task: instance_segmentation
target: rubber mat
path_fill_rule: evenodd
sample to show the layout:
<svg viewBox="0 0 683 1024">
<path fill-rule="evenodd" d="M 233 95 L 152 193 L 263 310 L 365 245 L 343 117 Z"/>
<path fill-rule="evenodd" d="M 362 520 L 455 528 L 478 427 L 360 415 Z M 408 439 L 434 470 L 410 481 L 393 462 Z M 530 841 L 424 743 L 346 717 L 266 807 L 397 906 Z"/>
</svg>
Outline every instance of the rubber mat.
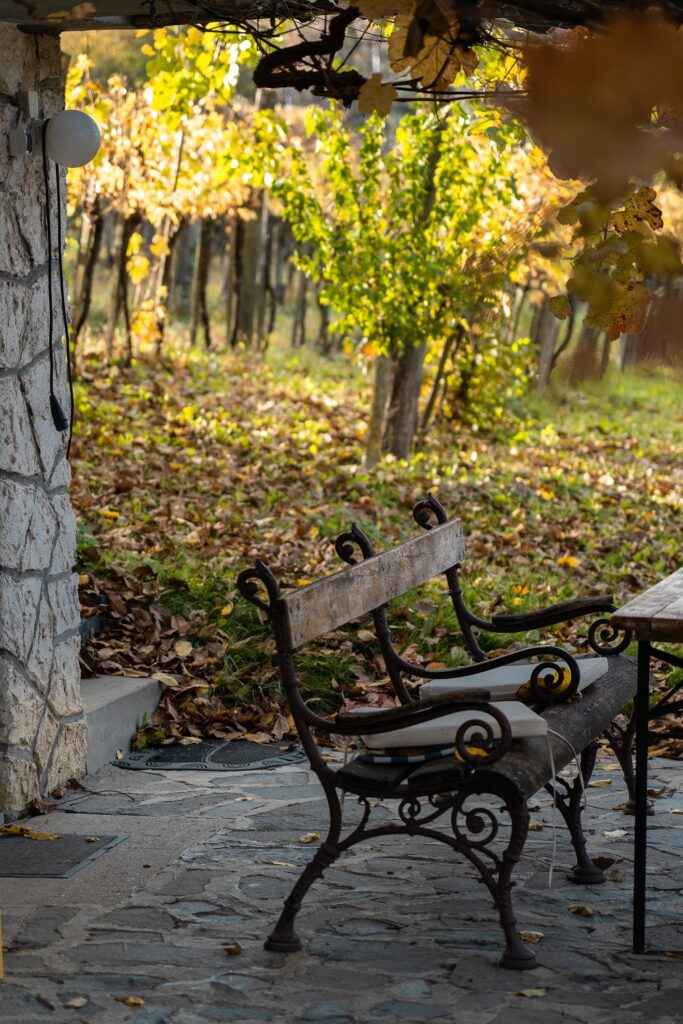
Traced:
<svg viewBox="0 0 683 1024">
<path fill-rule="evenodd" d="M 79 871 L 127 838 L 126 834 L 96 837 L 83 835 L 66 834 L 51 840 L 32 840 L 18 835 L 0 835 L 0 877 L 28 877 L 67 878 Z"/>
<path fill-rule="evenodd" d="M 291 742 L 260 744 L 245 739 L 226 742 L 204 742 L 188 745 L 177 744 L 147 749 L 127 754 L 121 759 L 114 762 L 120 768 L 138 770 L 189 770 L 238 771 L 273 768 L 307 761 L 305 753 L 298 747 L 293 748 Z"/>
</svg>

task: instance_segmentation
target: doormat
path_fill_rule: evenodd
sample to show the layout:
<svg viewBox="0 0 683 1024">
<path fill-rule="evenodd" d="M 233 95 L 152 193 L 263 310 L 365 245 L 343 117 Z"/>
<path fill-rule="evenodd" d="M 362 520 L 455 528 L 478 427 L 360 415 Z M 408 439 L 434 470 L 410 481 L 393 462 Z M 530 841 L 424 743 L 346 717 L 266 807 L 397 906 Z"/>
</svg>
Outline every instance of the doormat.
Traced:
<svg viewBox="0 0 683 1024">
<path fill-rule="evenodd" d="M 177 744 L 147 749 L 137 752 L 130 753 L 114 763 L 121 768 L 136 770 L 187 770 L 238 771 L 273 768 L 305 761 L 307 756 L 299 747 L 293 748 L 290 742 L 259 744 L 245 739 L 225 742 L 204 742 L 188 745 Z"/>
<path fill-rule="evenodd" d="M 68 878 L 79 871 L 127 838 L 126 834 L 95 837 L 83 835 L 66 834 L 51 840 L 32 840 L 18 835 L 0 835 L 0 877 Z"/>
</svg>

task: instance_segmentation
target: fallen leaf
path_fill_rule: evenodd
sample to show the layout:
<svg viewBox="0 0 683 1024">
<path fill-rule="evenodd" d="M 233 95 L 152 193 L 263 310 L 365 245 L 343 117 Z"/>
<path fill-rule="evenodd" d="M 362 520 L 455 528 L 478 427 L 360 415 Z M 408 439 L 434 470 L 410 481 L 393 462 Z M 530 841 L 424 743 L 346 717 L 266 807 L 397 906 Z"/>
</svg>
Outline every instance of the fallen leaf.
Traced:
<svg viewBox="0 0 683 1024">
<path fill-rule="evenodd" d="M 84 839 L 86 843 L 96 843 L 100 841 L 98 837 L 92 836 L 88 836 Z"/>
<path fill-rule="evenodd" d="M 139 1007 L 147 1005 L 143 998 L 131 995 L 118 999 L 125 1005 L 131 1007 Z"/>
<path fill-rule="evenodd" d="M 539 931 L 522 931 L 520 934 L 523 942 L 533 944 L 540 942 L 543 937 L 544 937 L 544 933 Z"/>
<path fill-rule="evenodd" d="M 537 822 L 530 822 L 528 828 L 528 832 L 541 832 L 544 828 L 544 824 Z"/>
<path fill-rule="evenodd" d="M 281 861 L 282 860 L 272 859 L 270 860 L 266 860 L 265 863 L 270 864 L 276 866 L 282 866 L 294 868 L 297 866 L 294 863 Z"/>
<path fill-rule="evenodd" d="M 229 956 L 234 956 L 238 955 L 242 953 L 242 949 L 241 945 L 237 942 L 233 942 L 224 945 L 224 952 Z"/>
<path fill-rule="evenodd" d="M 320 832 L 310 832 L 303 835 L 299 838 L 299 842 L 303 844 L 309 844 L 320 840 Z"/>
<path fill-rule="evenodd" d="M 613 830 L 608 830 L 603 832 L 603 837 L 610 839 L 615 839 L 624 837 L 628 834 L 626 830 L 622 829 L 617 829 Z"/>
<path fill-rule="evenodd" d="M 609 779 L 598 779 L 600 780 L 595 780 L 588 783 L 588 788 L 601 788 L 610 787 L 613 782 Z"/>
<path fill-rule="evenodd" d="M 173 676 L 167 673 L 161 672 L 155 672 L 151 677 L 166 686 L 171 687 L 179 687 L 179 681 Z"/>
<path fill-rule="evenodd" d="M 63 1004 L 64 1008 L 81 1008 L 85 1006 L 88 1002 L 88 997 L 78 996 L 71 999 Z"/>
<path fill-rule="evenodd" d="M 683 814 L 683 809 L 681 808 L 670 808 L 669 811 L 670 814 Z"/>
<path fill-rule="evenodd" d="M 193 646 L 188 640 L 180 640 L 175 642 L 174 649 L 179 658 L 184 659 L 188 657 L 193 652 Z"/>
<path fill-rule="evenodd" d="M 544 997 L 547 993 L 547 989 L 543 988 L 528 988 L 521 990 L 508 992 L 508 995 L 515 996 L 520 996 L 530 998 L 537 998 Z"/>
<path fill-rule="evenodd" d="M 582 904 L 573 904 L 568 907 L 569 912 L 584 917 L 589 917 L 594 915 L 594 911 L 586 905 Z"/>
<path fill-rule="evenodd" d="M 5 825 L 0 827 L 0 834 L 13 835 L 20 836 L 27 839 L 43 841 L 47 841 L 59 839 L 59 835 L 44 832 L 32 831 L 26 827 L 14 825 Z"/>
<path fill-rule="evenodd" d="M 601 870 L 605 870 L 610 867 L 616 862 L 614 858 L 607 856 L 599 856 L 592 858 L 593 864 Z"/>
</svg>

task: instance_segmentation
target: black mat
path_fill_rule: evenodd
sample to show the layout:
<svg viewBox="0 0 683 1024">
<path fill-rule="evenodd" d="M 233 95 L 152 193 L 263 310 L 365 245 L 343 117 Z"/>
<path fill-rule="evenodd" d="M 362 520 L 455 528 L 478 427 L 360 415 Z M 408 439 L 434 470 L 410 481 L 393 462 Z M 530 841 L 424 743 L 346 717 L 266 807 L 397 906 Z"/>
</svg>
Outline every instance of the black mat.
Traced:
<svg viewBox="0 0 683 1024">
<path fill-rule="evenodd" d="M 306 761 L 306 755 L 300 748 L 292 746 L 291 742 L 260 744 L 245 739 L 226 742 L 204 742 L 188 745 L 172 745 L 147 749 L 129 754 L 114 763 L 120 767 L 128 769 L 237 771 L 274 768 L 285 765 Z"/>
<path fill-rule="evenodd" d="M 0 877 L 28 877 L 67 878 L 79 871 L 127 838 L 127 834 L 93 837 L 69 834 L 60 836 L 53 840 L 31 840 L 22 836 L 8 835 L 0 835 Z M 95 842 L 89 842 L 88 838 L 96 838 Z"/>
</svg>

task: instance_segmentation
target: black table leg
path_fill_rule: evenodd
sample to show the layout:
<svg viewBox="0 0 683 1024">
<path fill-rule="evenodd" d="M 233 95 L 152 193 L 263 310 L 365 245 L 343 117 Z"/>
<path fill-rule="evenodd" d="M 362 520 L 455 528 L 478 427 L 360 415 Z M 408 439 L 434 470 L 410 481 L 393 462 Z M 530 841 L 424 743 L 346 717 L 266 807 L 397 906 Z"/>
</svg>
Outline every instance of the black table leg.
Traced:
<svg viewBox="0 0 683 1024">
<path fill-rule="evenodd" d="M 637 689 L 636 700 L 636 761 L 635 806 L 634 884 L 633 935 L 633 953 L 643 953 L 645 948 L 645 899 L 647 832 L 647 769 L 650 671 L 650 642 L 641 640 L 638 645 Z"/>
</svg>

